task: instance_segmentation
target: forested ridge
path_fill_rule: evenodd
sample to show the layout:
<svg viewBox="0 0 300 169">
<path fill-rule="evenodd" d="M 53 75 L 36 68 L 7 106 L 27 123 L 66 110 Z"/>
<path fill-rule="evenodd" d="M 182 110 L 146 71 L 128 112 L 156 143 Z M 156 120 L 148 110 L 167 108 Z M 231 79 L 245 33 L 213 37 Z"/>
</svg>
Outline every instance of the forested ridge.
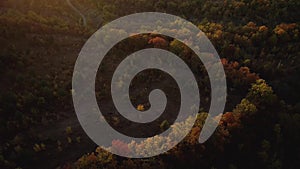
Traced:
<svg viewBox="0 0 300 169">
<path fill-rule="evenodd" d="M 69 0 L 86 18 L 86 26 L 81 16 L 72 9 L 66 0 L 2 0 L 0 4 L 0 74 L 0 134 L 0 168 L 76 168 L 80 169 L 101 168 L 169 168 L 226 168 L 230 169 L 261 168 L 276 168 L 293 169 L 300 165 L 300 112 L 299 85 L 300 81 L 299 38 L 300 0 L 167 0 Z M 96 146 L 83 131 L 75 115 L 72 100 L 72 73 L 77 56 L 85 42 L 98 28 L 119 17 L 140 12 L 163 12 L 179 16 L 190 21 L 206 34 L 218 52 L 225 70 L 228 89 L 228 96 L 225 110 L 218 128 L 210 139 L 202 145 L 198 143 L 199 134 L 207 115 L 210 99 L 208 78 L 199 78 L 207 75 L 204 66 L 194 67 L 195 55 L 187 46 L 173 38 L 157 34 L 147 34 L 133 36 L 121 42 L 108 54 L 112 59 L 101 68 L 110 71 L 116 59 L 139 49 L 155 47 L 165 49 L 179 56 L 193 68 L 202 93 L 200 110 L 196 123 L 188 136 L 179 144 L 167 153 L 149 159 L 130 159 L 113 155 Z M 120 140 L 112 141 L 112 148 L 127 152 L 143 153 L 143 147 L 151 147 L 155 150 L 168 143 L 168 138 L 161 137 L 159 141 L 150 139 L 140 143 L 126 143 Z M 181 132 L 181 123 L 190 123 L 186 121 L 172 125 L 167 120 L 157 126 L 157 130 L 164 130 L 169 127 L 176 132 Z M 145 94 L 141 91 L 132 100 L 137 109 L 144 109 L 150 106 L 140 100 L 139 95 Z M 137 84 L 150 82 L 155 79 L 164 78 L 152 73 L 151 77 L 136 79 Z M 123 128 L 122 123 L 113 112 L 109 119 L 116 127 Z M 105 99 L 106 93 L 96 88 L 97 100 Z"/>
</svg>

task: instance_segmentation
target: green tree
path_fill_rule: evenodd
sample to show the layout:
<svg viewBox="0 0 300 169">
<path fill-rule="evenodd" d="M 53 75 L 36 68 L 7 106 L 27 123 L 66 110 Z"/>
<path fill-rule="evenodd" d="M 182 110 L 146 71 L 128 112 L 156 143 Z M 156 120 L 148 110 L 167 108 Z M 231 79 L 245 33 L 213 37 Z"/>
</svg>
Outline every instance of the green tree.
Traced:
<svg viewBox="0 0 300 169">
<path fill-rule="evenodd" d="M 267 107 L 266 106 L 266 105 L 270 105 L 276 102 L 276 96 L 273 91 L 272 87 L 271 87 L 267 84 L 265 80 L 261 79 L 259 79 L 255 82 L 257 83 L 252 84 L 252 86 L 248 93 L 246 98 L 250 101 L 257 106 Z"/>
</svg>

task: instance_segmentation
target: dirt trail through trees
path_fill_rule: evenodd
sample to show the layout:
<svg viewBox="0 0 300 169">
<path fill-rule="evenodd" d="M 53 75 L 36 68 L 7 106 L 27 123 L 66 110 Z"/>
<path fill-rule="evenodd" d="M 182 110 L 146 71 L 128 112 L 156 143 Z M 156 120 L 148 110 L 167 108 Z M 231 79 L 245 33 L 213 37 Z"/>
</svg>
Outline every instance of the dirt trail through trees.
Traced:
<svg viewBox="0 0 300 169">
<path fill-rule="evenodd" d="M 72 4 L 70 0 L 66 0 L 68 4 L 75 12 L 79 14 L 82 19 L 83 23 L 83 27 L 84 25 L 86 28 L 87 24 L 86 17 L 85 17 L 83 13 L 82 13 Z"/>
</svg>

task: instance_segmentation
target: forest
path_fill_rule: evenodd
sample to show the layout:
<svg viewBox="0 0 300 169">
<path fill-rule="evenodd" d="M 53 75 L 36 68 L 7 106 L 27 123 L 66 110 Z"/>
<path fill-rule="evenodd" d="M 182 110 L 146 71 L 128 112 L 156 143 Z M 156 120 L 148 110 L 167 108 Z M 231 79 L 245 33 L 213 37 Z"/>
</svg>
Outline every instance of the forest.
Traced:
<svg viewBox="0 0 300 169">
<path fill-rule="evenodd" d="M 300 164 L 300 40 L 300 0 L 51 0 L 0 0 L 0 7 L 0 90 L 0 169 L 128 169 L 194 169 L 198 168 L 211 169 L 296 169 Z M 174 119 L 157 121 L 151 125 L 151 133 L 140 132 L 142 136 L 160 133 L 168 129 L 179 135 L 184 131 L 184 124 L 194 125 L 188 135 L 172 149 L 160 155 L 148 158 L 128 158 L 115 155 L 99 147 L 85 132 L 77 119 L 72 98 L 72 79 L 75 62 L 86 41 L 101 27 L 114 20 L 127 15 L 142 12 L 161 12 L 181 17 L 196 25 L 209 39 L 218 53 L 226 75 L 227 97 L 225 108 L 217 128 L 212 136 L 203 144 L 197 141 L 208 114 L 211 99 L 211 91 L 207 71 L 197 58 L 195 54 L 187 45 L 176 39 L 165 35 L 152 33 L 133 35 L 120 42 L 109 51 L 98 69 L 95 90 L 98 103 L 107 112 L 105 118 L 111 126 L 125 133 L 136 128 L 119 115 L 111 102 L 109 82 L 100 76 L 107 72 L 110 76 L 121 61 L 133 52 L 147 48 L 157 48 L 169 51 L 180 57 L 192 70 L 200 90 L 200 106 L 195 123 L 190 119 L 180 122 L 174 122 Z M 150 108 L 147 98 L 149 93 L 155 86 L 164 87 L 160 82 L 170 78 L 153 69 L 142 73 L 133 79 L 131 86 L 131 103 L 139 112 Z M 123 153 L 145 154 L 145 149 L 157 150 L 172 144 L 170 138 L 174 135 L 154 139 L 147 139 L 142 142 L 128 142 L 113 139 L 110 148 Z M 171 96 L 170 114 L 176 114 L 178 98 L 175 89 L 177 85 L 171 84 L 163 89 Z M 140 127 L 143 132 L 147 128 Z"/>
</svg>

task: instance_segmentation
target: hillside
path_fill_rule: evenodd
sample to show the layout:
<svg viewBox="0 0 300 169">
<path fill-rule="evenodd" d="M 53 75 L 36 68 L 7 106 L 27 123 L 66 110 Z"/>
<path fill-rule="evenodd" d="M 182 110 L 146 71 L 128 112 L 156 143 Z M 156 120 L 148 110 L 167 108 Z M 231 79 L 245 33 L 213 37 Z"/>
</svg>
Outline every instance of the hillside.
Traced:
<svg viewBox="0 0 300 169">
<path fill-rule="evenodd" d="M 300 157 L 300 134 L 300 97 L 299 93 L 300 73 L 299 30 L 300 26 L 299 13 L 300 4 L 298 0 L 184 0 L 172 0 L 168 1 L 158 0 L 46 0 L 2 0 L 0 4 L 0 74 L 0 134 L 0 168 L 80 168 L 84 169 L 97 168 L 195 168 L 297 168 Z M 205 144 L 198 144 L 197 139 L 207 115 L 210 102 L 210 89 L 206 71 L 203 65 L 192 67 L 197 61 L 194 53 L 184 44 L 170 37 L 157 34 L 136 35 L 122 41 L 107 54 L 107 62 L 97 71 L 100 76 L 102 70 L 112 73 L 119 62 L 132 52 L 146 48 L 162 48 L 180 56 L 192 69 L 200 88 L 201 102 L 199 114 L 195 125 L 188 136 L 178 145 L 167 153 L 148 159 L 129 159 L 110 154 L 98 147 L 85 133 L 77 120 L 72 101 L 72 78 L 74 66 L 79 53 L 86 41 L 98 28 L 115 19 L 133 13 L 150 11 L 163 12 L 179 16 L 190 21 L 203 31 L 216 48 L 225 70 L 228 89 L 228 95 L 224 114 L 214 135 Z M 150 105 L 145 97 L 153 87 L 151 83 L 160 85 L 167 77 L 158 74 L 154 70 L 137 77 L 132 85 L 132 105 L 148 109 Z M 101 86 L 103 79 L 99 78 L 96 83 L 97 101 L 104 103 L 104 110 L 109 113 L 106 117 L 109 123 L 125 133 L 136 128 L 121 118 L 110 103 L 105 86 Z M 148 141 L 133 144 L 115 140 L 111 147 L 130 152 L 136 151 L 147 145 L 155 145 L 159 148 L 160 144 Z M 170 121 L 153 123 L 152 132 L 160 132 L 171 126 Z M 171 105 L 178 105 L 177 94 L 171 99 Z M 172 85 L 163 89 L 168 93 L 175 93 Z M 177 123 L 172 127 L 180 132 L 181 123 Z M 176 110 L 176 106 L 171 106 L 170 111 Z M 161 142 L 165 143 L 167 138 L 161 138 Z M 150 134 L 144 131 L 144 135 Z"/>
</svg>

